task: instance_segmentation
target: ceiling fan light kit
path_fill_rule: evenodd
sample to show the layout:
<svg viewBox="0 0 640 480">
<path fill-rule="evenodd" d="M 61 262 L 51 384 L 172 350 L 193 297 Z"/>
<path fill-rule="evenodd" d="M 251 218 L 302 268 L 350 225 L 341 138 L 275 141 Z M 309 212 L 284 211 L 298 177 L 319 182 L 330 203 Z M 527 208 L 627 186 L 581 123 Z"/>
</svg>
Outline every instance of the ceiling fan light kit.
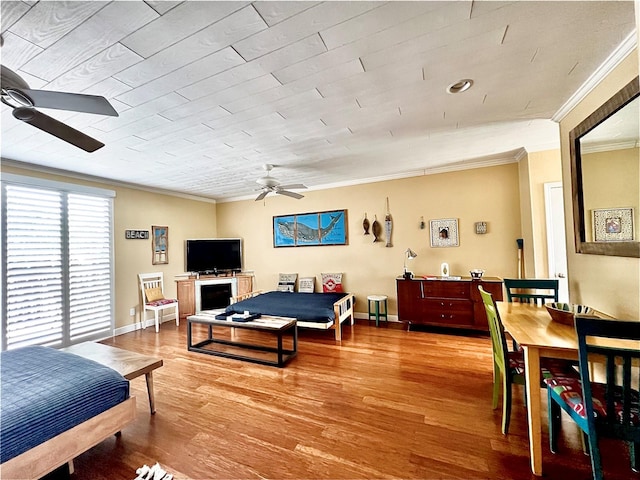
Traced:
<svg viewBox="0 0 640 480">
<path fill-rule="evenodd" d="M 263 164 L 263 169 L 267 172 L 265 176 L 259 178 L 255 181 L 262 187 L 257 190 L 261 190 L 261 193 L 256 197 L 255 201 L 263 200 L 269 193 L 273 193 L 288 196 L 292 198 L 299 199 L 304 198 L 304 196 L 290 190 L 297 189 L 306 189 L 307 187 L 303 184 L 299 184 L 281 185 L 279 180 L 269 175 L 275 166 L 271 164 Z"/>
<path fill-rule="evenodd" d="M 88 152 L 92 152 L 102 147 L 103 143 L 39 111 L 36 107 L 112 116 L 118 116 L 117 112 L 105 98 L 100 96 L 30 89 L 28 84 L 17 74 L 7 67 L 0 65 L 0 78 L 1 94 L 0 101 L 13 109 L 12 113 L 15 118 L 39 129 Z"/>
</svg>

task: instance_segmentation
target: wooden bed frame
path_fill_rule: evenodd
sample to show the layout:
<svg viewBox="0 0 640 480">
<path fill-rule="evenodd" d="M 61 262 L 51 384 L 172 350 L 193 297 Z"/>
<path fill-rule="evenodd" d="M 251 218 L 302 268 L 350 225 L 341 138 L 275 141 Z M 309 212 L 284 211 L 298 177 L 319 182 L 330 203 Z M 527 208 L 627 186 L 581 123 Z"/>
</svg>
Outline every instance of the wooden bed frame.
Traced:
<svg viewBox="0 0 640 480">
<path fill-rule="evenodd" d="M 64 464 L 69 463 L 71 472 L 73 459 L 104 440 L 110 436 L 118 433 L 135 418 L 136 410 L 136 404 L 135 397 L 129 397 L 127 400 L 33 448 L 1 464 L 0 469 L 3 479 L 37 479 L 51 472 Z"/>
<path fill-rule="evenodd" d="M 350 318 L 350 325 L 354 325 L 355 321 L 353 308 L 355 303 L 355 296 L 350 294 L 346 294 L 343 298 L 333 304 L 334 309 L 335 319 L 332 324 L 311 322 L 297 321 L 298 327 L 321 329 L 333 329 L 336 342 L 341 342 L 342 338 L 342 324 L 346 319 Z M 251 298 L 263 293 L 262 289 L 233 297 L 230 300 L 230 305 L 246 299 Z"/>
</svg>

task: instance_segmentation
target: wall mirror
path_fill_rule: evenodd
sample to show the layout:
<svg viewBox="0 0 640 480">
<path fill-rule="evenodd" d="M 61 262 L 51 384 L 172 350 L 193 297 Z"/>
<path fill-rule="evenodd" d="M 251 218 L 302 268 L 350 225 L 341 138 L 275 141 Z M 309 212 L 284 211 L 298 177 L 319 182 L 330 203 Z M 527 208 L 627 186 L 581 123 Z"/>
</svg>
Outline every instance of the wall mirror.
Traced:
<svg viewBox="0 0 640 480">
<path fill-rule="evenodd" d="M 640 96 L 638 76 L 570 132 L 571 177 L 576 253 L 630 257 L 640 257 L 640 238 L 638 232 L 640 209 Z"/>
</svg>

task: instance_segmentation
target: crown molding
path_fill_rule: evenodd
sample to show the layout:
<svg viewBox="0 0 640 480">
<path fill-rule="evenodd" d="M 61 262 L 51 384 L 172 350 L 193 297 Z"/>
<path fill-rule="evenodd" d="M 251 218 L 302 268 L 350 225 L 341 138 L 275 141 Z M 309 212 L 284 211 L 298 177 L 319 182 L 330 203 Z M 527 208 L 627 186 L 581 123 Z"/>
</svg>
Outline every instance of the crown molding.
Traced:
<svg viewBox="0 0 640 480">
<path fill-rule="evenodd" d="M 591 75 L 582 85 L 560 108 L 550 119 L 558 123 L 562 121 L 567 114 L 578 104 L 637 47 L 638 43 L 638 38 L 637 31 L 635 28 L 623 41 Z"/>
<path fill-rule="evenodd" d="M 511 151 L 470 160 L 466 160 L 437 167 L 412 170 L 398 173 L 355 180 L 352 180 L 308 187 L 306 191 L 312 191 L 354 186 L 373 183 L 437 174 L 480 168 L 495 166 L 518 162 L 527 152 L 524 148 L 519 148 Z M 239 201 L 254 200 L 256 195 L 246 195 L 242 196 L 218 199 L 217 203 L 225 203 Z"/>
<path fill-rule="evenodd" d="M 18 168 L 50 175 L 55 175 L 95 183 L 117 187 L 125 188 L 186 199 L 216 204 L 216 199 L 161 189 L 142 186 L 137 184 L 112 180 L 108 179 L 50 167 L 33 164 L 2 158 L 1 161 L 3 166 Z"/>
</svg>

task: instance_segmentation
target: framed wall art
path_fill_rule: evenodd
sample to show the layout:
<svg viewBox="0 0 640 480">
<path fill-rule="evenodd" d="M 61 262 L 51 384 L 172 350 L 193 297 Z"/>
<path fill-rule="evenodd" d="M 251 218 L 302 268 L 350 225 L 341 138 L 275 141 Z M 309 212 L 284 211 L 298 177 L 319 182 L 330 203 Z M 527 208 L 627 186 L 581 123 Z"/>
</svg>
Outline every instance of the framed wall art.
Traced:
<svg viewBox="0 0 640 480">
<path fill-rule="evenodd" d="M 430 220 L 430 231 L 431 247 L 455 247 L 459 246 L 458 223 L 458 219 L 438 219 L 434 220 Z"/>
<path fill-rule="evenodd" d="M 612 209 L 593 209 L 593 218 L 594 242 L 634 241 L 634 228 L 633 221 L 634 215 L 633 208 L 616 208 Z"/>
<path fill-rule="evenodd" d="M 318 246 L 335 245 L 344 245 L 348 244 L 347 225 L 347 210 L 332 211 L 285 215 L 273 217 L 273 237 L 274 247 Z"/>
<path fill-rule="evenodd" d="M 168 226 L 152 226 L 152 265 L 164 264 L 168 264 Z"/>
</svg>

